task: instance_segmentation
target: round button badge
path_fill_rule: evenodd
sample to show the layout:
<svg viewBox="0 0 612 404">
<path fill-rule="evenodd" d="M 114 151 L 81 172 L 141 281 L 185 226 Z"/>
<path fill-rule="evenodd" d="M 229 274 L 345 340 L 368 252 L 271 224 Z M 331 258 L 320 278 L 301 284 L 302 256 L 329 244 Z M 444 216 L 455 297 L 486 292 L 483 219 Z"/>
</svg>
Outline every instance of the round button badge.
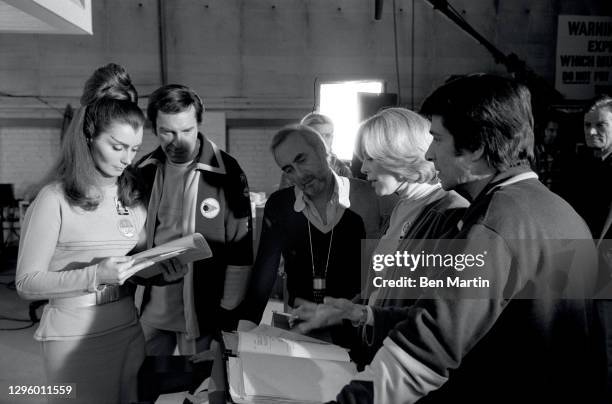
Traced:
<svg viewBox="0 0 612 404">
<path fill-rule="evenodd" d="M 118 228 L 121 234 L 126 237 L 130 238 L 134 237 L 136 231 L 135 226 L 130 219 L 124 218 L 123 218 L 119 220 L 118 224 Z"/>
<path fill-rule="evenodd" d="M 200 211 L 203 217 L 210 219 L 215 218 L 219 214 L 220 210 L 220 204 L 216 199 L 212 198 L 208 198 L 203 200 L 200 206 Z"/>
</svg>

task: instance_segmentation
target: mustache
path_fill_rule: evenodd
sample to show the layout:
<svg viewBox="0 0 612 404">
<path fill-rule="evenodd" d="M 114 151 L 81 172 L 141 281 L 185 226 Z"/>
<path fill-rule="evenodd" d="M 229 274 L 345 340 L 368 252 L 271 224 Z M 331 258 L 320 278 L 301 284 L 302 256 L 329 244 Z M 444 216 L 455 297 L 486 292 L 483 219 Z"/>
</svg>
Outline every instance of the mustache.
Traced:
<svg viewBox="0 0 612 404">
<path fill-rule="evenodd" d="M 312 181 L 312 180 L 316 178 L 313 176 L 307 176 L 309 177 L 305 177 L 299 180 L 298 183 L 299 184 L 302 186 L 304 186 Z"/>
<path fill-rule="evenodd" d="M 186 152 L 188 148 L 187 149 L 186 145 L 180 144 L 177 145 L 173 144 L 168 144 L 170 145 L 166 146 L 166 150 L 169 152 L 175 152 L 182 153 Z"/>
</svg>

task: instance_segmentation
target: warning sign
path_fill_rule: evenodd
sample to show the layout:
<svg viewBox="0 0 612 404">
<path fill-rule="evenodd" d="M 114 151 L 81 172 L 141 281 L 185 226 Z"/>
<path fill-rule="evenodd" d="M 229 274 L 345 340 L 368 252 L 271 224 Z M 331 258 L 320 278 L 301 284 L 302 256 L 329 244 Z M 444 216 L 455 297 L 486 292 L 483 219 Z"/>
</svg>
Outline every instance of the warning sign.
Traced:
<svg viewBox="0 0 612 404">
<path fill-rule="evenodd" d="M 558 20 L 556 66 L 556 82 L 555 86 L 567 99 L 580 100 L 589 99 L 601 93 L 612 93 L 612 17 L 567 15 L 560 15 Z"/>
</svg>

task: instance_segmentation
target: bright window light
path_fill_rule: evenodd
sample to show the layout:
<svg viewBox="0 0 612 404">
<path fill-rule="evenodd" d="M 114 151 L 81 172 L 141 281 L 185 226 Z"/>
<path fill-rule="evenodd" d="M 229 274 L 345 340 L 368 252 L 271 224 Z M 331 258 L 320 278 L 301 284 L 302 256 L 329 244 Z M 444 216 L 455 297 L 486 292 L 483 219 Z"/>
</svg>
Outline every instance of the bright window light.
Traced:
<svg viewBox="0 0 612 404">
<path fill-rule="evenodd" d="M 351 160 L 355 143 L 356 133 L 359 123 L 358 93 L 370 93 L 379 94 L 383 92 L 383 81 L 345 81 L 347 82 L 327 83 L 320 84 L 319 99 L 319 112 L 330 117 L 334 124 L 334 137 L 332 146 L 332 150 L 341 160 Z"/>
</svg>

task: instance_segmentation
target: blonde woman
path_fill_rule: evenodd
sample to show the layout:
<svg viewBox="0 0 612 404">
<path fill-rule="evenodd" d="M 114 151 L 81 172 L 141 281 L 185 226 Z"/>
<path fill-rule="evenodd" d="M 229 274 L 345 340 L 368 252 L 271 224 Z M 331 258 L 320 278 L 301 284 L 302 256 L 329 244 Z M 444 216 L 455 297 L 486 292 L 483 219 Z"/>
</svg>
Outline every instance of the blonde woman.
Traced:
<svg viewBox="0 0 612 404">
<path fill-rule="evenodd" d="M 467 201 L 456 193 L 443 190 L 437 178 L 433 164 L 425 159 L 425 154 L 432 140 L 429 121 L 413 111 L 402 108 L 388 108 L 362 122 L 358 131 L 356 153 L 364 163 L 361 169 L 379 197 L 396 193 L 399 197 L 391 215 L 388 228 L 375 250 L 375 254 L 393 253 L 398 250 L 418 250 L 418 239 L 438 239 L 445 234 L 453 231 L 468 205 Z M 355 360 L 368 362 L 390 330 L 402 317 L 401 307 L 411 303 L 391 288 L 362 291 L 370 298 L 366 301 L 327 298 L 324 305 L 304 305 L 294 311 L 296 316 L 304 321 L 297 327 L 302 332 L 339 323 L 347 318 L 359 329 L 360 342 L 351 347 L 358 352 L 360 344 L 367 352 L 353 355 Z"/>
</svg>

